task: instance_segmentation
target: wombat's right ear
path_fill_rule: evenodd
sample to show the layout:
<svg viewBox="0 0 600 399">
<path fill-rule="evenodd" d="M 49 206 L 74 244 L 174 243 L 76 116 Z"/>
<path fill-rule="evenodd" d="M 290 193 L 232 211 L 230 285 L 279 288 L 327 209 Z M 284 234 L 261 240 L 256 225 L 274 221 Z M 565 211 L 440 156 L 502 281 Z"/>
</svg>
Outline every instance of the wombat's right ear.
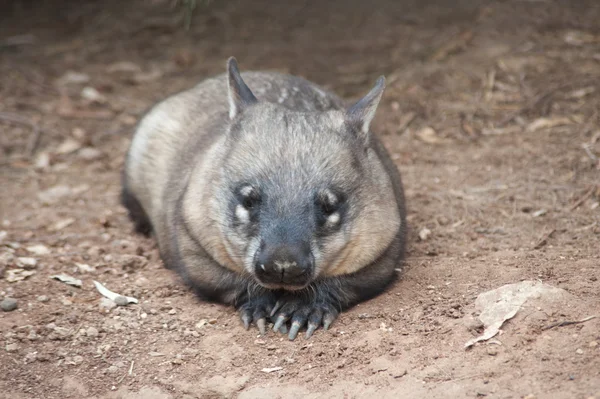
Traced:
<svg viewBox="0 0 600 399">
<path fill-rule="evenodd" d="M 227 62 L 228 88 L 229 112 L 230 119 L 232 119 L 247 107 L 257 102 L 258 101 L 252 92 L 245 83 L 242 78 L 239 71 L 237 62 L 234 57 L 230 57 Z"/>
</svg>

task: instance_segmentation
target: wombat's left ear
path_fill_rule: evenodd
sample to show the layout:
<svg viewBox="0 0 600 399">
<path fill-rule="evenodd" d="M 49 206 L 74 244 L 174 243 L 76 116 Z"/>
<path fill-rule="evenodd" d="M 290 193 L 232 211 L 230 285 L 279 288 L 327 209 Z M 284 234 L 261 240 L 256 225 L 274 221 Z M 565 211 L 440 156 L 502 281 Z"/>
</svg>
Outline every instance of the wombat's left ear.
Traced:
<svg viewBox="0 0 600 399">
<path fill-rule="evenodd" d="M 374 86 L 369 93 L 352 106 L 346 111 L 346 118 L 349 123 L 355 126 L 356 129 L 365 141 L 367 144 L 369 140 L 369 131 L 371 122 L 374 117 L 385 87 L 385 78 L 381 75 L 377 80 Z"/>
<path fill-rule="evenodd" d="M 230 119 L 232 119 L 244 109 L 258 101 L 252 92 L 244 82 L 239 71 L 237 62 L 234 57 L 230 57 L 227 62 L 228 88 L 229 112 Z"/>
</svg>

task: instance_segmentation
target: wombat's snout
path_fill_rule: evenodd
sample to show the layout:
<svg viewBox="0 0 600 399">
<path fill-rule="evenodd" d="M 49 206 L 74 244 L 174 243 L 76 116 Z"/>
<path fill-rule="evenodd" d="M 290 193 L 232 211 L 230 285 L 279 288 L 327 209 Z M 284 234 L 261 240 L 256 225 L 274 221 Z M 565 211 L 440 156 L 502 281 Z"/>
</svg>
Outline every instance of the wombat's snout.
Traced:
<svg viewBox="0 0 600 399">
<path fill-rule="evenodd" d="M 255 264 L 255 273 L 258 280 L 266 285 L 274 285 L 292 289 L 297 288 L 302 288 L 310 282 L 314 267 L 313 255 L 308 244 L 302 243 L 279 243 L 275 244 L 263 243 L 257 253 Z"/>
</svg>

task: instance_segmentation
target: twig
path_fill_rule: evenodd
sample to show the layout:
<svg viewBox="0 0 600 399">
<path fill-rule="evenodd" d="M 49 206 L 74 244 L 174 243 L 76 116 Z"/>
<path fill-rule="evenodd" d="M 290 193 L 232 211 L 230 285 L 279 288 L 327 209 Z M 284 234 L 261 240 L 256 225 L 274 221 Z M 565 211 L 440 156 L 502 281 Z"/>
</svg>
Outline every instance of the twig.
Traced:
<svg viewBox="0 0 600 399">
<path fill-rule="evenodd" d="M 582 147 L 590 159 L 595 163 L 597 163 L 599 159 L 591 150 L 590 147 L 590 145 L 586 143 L 585 143 L 581 145 L 583 146 Z"/>
<path fill-rule="evenodd" d="M 584 194 L 584 195 L 579 198 L 569 209 L 569 211 L 573 211 L 584 203 L 593 193 L 596 187 L 592 185 Z"/>
<path fill-rule="evenodd" d="M 562 90 L 572 87 L 578 83 L 574 82 L 569 82 L 571 83 L 562 84 L 550 89 L 543 93 L 533 98 L 529 101 L 522 107 L 514 112 L 510 114 L 496 125 L 496 127 L 503 127 L 514 119 L 522 114 L 535 108 L 541 103 L 546 100 L 550 97 L 556 92 Z"/>
<path fill-rule="evenodd" d="M 551 329 L 557 327 L 561 327 L 569 325 L 578 324 L 589 321 L 597 317 L 597 316 L 593 315 L 595 316 L 589 316 L 583 319 L 574 321 L 563 321 L 554 323 L 542 328 L 543 331 Z"/>
<path fill-rule="evenodd" d="M 30 127 L 32 131 L 29 141 L 26 148 L 26 153 L 28 157 L 33 156 L 38 145 L 39 141 L 42 131 L 38 125 L 18 115 L 2 112 L 0 112 L 0 120 L 2 120 L 10 123 L 24 125 Z"/>
<path fill-rule="evenodd" d="M 556 229 L 553 229 L 543 236 L 533 248 L 534 249 L 538 249 L 542 247 L 546 244 L 548 240 L 556 231 Z"/>
</svg>

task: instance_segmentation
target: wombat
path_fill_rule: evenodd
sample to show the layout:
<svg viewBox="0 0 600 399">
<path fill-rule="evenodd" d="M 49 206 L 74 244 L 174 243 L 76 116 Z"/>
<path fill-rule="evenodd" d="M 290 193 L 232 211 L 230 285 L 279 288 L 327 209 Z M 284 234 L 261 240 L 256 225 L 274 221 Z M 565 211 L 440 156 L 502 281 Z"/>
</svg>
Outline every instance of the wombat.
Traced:
<svg viewBox="0 0 600 399">
<path fill-rule="evenodd" d="M 128 210 L 138 232 L 155 235 L 164 264 L 175 271 L 204 299 L 235 305 L 247 330 L 253 322 L 264 335 L 267 321 L 273 321 L 273 330 L 288 333 L 292 341 L 305 326 L 308 339 L 320 325 L 326 330 L 342 310 L 382 292 L 395 276 L 395 270 L 404 253 L 406 228 L 404 197 L 400 175 L 381 143 L 369 130 L 386 82 L 382 75 L 367 95 L 349 107 L 335 95 L 300 77 L 270 72 L 240 72 L 234 57 L 227 60 L 227 73 L 204 81 L 155 105 L 139 122 L 127 155 L 123 178 L 122 202 Z"/>
</svg>

